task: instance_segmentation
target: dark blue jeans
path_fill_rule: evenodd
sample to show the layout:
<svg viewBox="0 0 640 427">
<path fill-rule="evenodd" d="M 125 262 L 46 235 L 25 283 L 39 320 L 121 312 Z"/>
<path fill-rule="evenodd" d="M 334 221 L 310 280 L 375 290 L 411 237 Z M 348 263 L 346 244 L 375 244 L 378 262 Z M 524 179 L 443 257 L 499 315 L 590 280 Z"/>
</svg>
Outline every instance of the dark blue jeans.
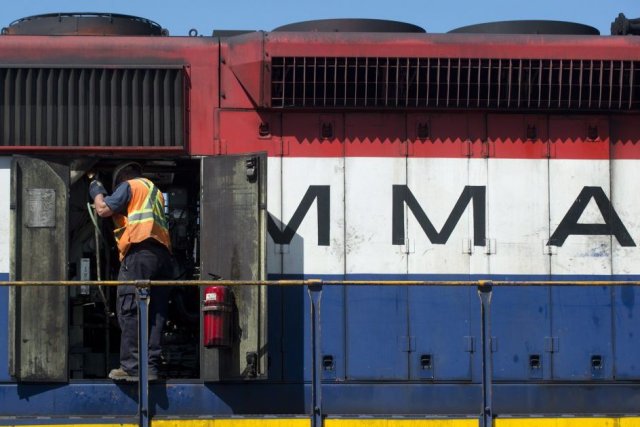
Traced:
<svg viewBox="0 0 640 427">
<path fill-rule="evenodd" d="M 165 280 L 171 278 L 171 255 L 165 247 L 157 243 L 147 241 L 132 245 L 121 264 L 117 280 L 123 281 L 136 280 Z M 120 355 L 120 365 L 128 374 L 137 375 L 138 371 L 138 321 L 137 298 L 135 286 L 119 286 L 116 309 L 121 332 Z M 170 289 L 166 287 L 152 287 L 150 292 L 149 319 L 149 366 L 150 372 L 157 372 L 160 364 L 161 344 L 161 336 L 167 313 Z"/>
</svg>

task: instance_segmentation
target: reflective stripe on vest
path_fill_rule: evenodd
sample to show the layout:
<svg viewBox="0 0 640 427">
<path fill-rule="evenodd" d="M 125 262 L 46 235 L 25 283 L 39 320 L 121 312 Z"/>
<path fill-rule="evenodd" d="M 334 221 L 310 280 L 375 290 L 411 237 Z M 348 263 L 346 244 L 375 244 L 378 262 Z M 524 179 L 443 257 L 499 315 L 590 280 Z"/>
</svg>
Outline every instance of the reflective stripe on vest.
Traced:
<svg viewBox="0 0 640 427">
<path fill-rule="evenodd" d="M 137 178 L 128 181 L 131 188 L 131 198 L 127 207 L 127 215 L 116 214 L 113 218 L 117 228 L 113 232 L 120 254 L 120 259 L 123 259 L 132 244 L 141 242 L 149 238 L 153 238 L 171 250 L 170 240 L 167 221 L 164 215 L 164 200 L 158 188 L 150 181 L 144 178 Z M 142 193 L 142 187 L 147 188 L 146 194 Z"/>
<path fill-rule="evenodd" d="M 157 225 L 165 229 L 168 229 L 166 219 L 163 213 L 164 207 L 161 200 L 158 196 L 159 190 L 145 179 L 141 178 L 140 181 L 150 190 L 140 209 L 128 213 L 127 223 L 130 224 L 140 223 L 146 221 L 155 221 Z"/>
</svg>

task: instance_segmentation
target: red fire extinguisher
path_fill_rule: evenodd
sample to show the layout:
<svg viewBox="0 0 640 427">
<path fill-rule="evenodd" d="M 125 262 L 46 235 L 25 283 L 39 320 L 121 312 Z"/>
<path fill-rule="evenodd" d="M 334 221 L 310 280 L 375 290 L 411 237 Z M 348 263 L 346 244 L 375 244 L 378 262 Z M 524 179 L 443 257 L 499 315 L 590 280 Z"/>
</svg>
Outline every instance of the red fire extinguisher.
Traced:
<svg viewBox="0 0 640 427">
<path fill-rule="evenodd" d="M 229 347 L 231 344 L 231 323 L 232 305 L 230 299 L 230 294 L 227 288 L 222 286 L 213 286 L 205 288 L 202 311 L 203 309 L 203 321 L 204 325 L 203 332 L 203 345 L 206 347 Z"/>
</svg>

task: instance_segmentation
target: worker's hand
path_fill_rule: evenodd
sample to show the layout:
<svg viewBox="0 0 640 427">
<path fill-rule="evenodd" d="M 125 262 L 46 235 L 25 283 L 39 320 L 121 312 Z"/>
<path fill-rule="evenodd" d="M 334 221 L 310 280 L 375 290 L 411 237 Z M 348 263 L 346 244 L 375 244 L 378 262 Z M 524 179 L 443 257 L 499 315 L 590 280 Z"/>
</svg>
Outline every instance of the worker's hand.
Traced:
<svg viewBox="0 0 640 427">
<path fill-rule="evenodd" d="M 101 182 L 97 180 L 92 180 L 89 187 L 89 193 L 92 199 L 96 199 L 94 198 L 99 194 L 106 195 L 108 194 L 106 190 Z"/>
</svg>

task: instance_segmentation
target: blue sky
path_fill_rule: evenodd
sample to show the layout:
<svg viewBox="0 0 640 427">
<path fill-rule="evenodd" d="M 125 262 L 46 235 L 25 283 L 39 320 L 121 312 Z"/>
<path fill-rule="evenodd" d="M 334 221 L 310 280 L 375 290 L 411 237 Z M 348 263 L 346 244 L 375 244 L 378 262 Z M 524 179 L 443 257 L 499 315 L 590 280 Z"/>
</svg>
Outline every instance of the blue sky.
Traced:
<svg viewBox="0 0 640 427">
<path fill-rule="evenodd" d="M 604 35 L 609 35 L 611 22 L 621 11 L 629 18 L 640 18 L 640 0 L 488 0 L 484 1 L 456 0 L 368 0 L 364 1 L 336 0 L 319 0 L 315 1 L 297 0 L 182 0 L 2 0 L 0 11 L 0 26 L 5 26 L 15 19 L 36 14 L 64 11 L 109 12 L 135 15 L 151 19 L 168 29 L 172 35 L 186 35 L 191 28 L 197 29 L 200 34 L 209 35 L 213 29 L 243 29 L 270 30 L 283 24 L 313 19 L 354 17 L 398 20 L 412 23 L 424 27 L 428 32 L 441 33 L 460 26 L 483 22 L 519 19 L 545 19 L 578 22 L 596 27 Z"/>
</svg>

